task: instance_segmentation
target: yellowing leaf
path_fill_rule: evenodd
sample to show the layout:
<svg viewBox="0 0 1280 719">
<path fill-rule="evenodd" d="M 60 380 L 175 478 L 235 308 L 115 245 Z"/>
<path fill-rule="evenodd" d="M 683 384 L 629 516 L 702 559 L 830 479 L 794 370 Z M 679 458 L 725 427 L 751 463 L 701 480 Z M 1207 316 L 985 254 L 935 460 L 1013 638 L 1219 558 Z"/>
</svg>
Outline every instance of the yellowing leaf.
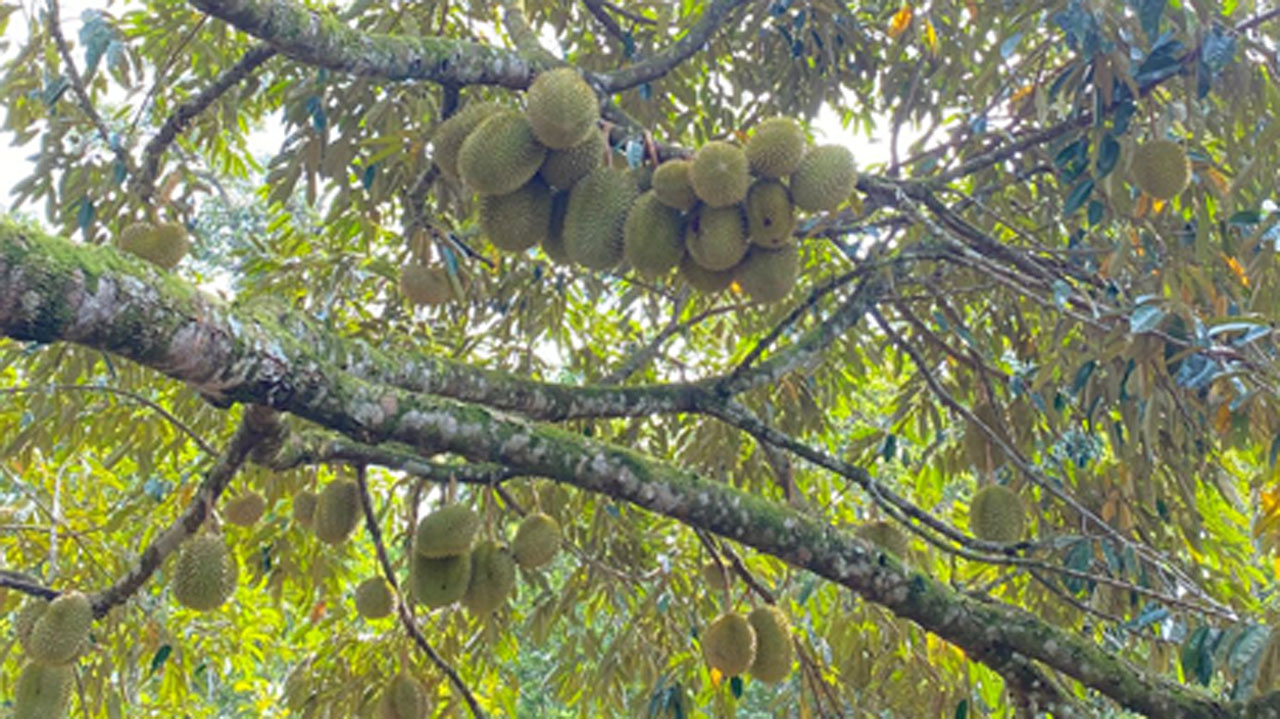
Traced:
<svg viewBox="0 0 1280 719">
<path fill-rule="evenodd" d="M 1226 434 L 1230 426 L 1232 416 L 1229 403 L 1224 403 L 1217 408 L 1214 418 L 1214 429 L 1220 434 Z"/>
<path fill-rule="evenodd" d="M 1230 192 L 1230 181 L 1218 170 L 1210 165 L 1202 169 L 1202 175 L 1209 179 L 1211 187 L 1221 196 L 1227 196 Z"/>
<path fill-rule="evenodd" d="M 1027 84 L 1018 89 L 1010 98 L 1010 105 L 1014 106 L 1027 97 L 1033 92 L 1035 88 L 1034 84 Z"/>
<path fill-rule="evenodd" d="M 913 17 L 913 11 L 909 4 L 904 4 L 895 14 L 892 19 L 888 32 L 890 38 L 896 39 L 902 35 L 910 25 Z"/>
<path fill-rule="evenodd" d="M 1244 287 L 1248 287 L 1250 283 L 1246 272 L 1242 265 L 1234 258 L 1226 255 L 1224 252 L 1223 257 L 1229 268 L 1241 283 Z"/>
<path fill-rule="evenodd" d="M 926 19 L 924 23 L 924 40 L 927 48 L 932 55 L 937 56 L 939 51 L 939 44 L 937 34 L 935 28 L 930 20 Z"/>
</svg>

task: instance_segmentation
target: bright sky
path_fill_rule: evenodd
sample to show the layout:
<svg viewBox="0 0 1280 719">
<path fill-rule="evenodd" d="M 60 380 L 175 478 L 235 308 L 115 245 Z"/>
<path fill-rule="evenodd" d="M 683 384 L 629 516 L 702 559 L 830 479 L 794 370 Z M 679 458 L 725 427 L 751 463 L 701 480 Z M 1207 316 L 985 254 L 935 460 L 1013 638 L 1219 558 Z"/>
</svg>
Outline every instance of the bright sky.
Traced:
<svg viewBox="0 0 1280 719">
<path fill-rule="evenodd" d="M 851 136 L 841 127 L 837 113 L 824 107 L 811 126 L 819 143 L 841 143 L 851 146 L 860 165 L 885 162 L 889 159 L 886 142 L 869 142 L 864 138 Z M 14 136 L 8 132 L 0 132 L 0 167 L 9 168 L 0 174 L 0 210 L 12 210 L 11 188 L 31 172 L 39 146 L 38 140 L 23 146 L 14 146 Z M 82 0 L 62 0 L 61 5 L 62 28 L 65 36 L 72 45 L 78 64 L 83 68 L 83 52 L 76 41 L 82 24 L 80 14 L 85 8 L 101 7 L 101 3 Z M 11 16 L 9 25 L 2 37 L 4 43 L 0 50 L 0 63 L 8 61 L 26 40 L 28 15 L 21 11 Z M 283 130 L 275 126 L 266 126 L 255 131 L 251 137 L 251 146 L 256 154 L 265 157 L 278 150 L 283 139 Z M 543 41 L 549 48 L 556 49 L 557 44 L 548 32 L 544 32 Z M 43 206 L 28 206 L 23 209 L 34 214 L 43 213 Z M 41 0 L 32 0 L 32 4 L 23 3 L 28 10 L 41 5 Z M 71 95 L 69 91 L 62 101 L 70 111 Z M 139 144 L 145 143 L 147 137 L 138 139 Z"/>
</svg>

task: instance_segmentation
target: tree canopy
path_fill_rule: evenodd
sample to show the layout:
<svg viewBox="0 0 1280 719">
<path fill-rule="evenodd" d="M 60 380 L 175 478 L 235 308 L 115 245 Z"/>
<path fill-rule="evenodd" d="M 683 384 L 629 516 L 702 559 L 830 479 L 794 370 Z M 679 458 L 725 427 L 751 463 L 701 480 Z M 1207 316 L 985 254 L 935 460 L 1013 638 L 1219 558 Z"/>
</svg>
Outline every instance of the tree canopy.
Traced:
<svg viewBox="0 0 1280 719">
<path fill-rule="evenodd" d="M 235 0 L 0 3 L 9 45 L 1 85 L 7 134 L 34 153 L 0 222 L 0 704 L 17 716 L 150 717 L 1029 717 L 1280 718 L 1280 632 L 1273 630 L 1280 570 L 1280 263 L 1280 10 L 1246 0 L 875 1 L 781 0 L 502 2 Z M 759 144 L 799 129 L 793 155 Z M 557 76 L 557 96 L 538 99 L 535 79 Z"/>
</svg>

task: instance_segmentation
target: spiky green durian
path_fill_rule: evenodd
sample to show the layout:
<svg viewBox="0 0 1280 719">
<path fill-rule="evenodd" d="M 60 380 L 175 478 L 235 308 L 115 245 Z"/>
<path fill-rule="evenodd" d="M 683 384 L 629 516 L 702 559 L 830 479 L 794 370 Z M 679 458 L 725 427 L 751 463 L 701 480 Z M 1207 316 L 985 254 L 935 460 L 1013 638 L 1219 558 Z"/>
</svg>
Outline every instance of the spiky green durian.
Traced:
<svg viewBox="0 0 1280 719">
<path fill-rule="evenodd" d="M 695 152 L 689 171 L 689 181 L 697 197 L 711 207 L 724 207 L 737 204 L 745 198 L 750 184 L 749 164 L 745 152 L 740 148 L 725 141 L 713 141 L 705 144 Z"/>
<path fill-rule="evenodd" d="M 685 240 L 689 255 L 703 268 L 714 271 L 729 270 L 743 260 L 748 248 L 741 206 L 733 205 L 728 207 L 702 207 L 688 225 Z"/>
<path fill-rule="evenodd" d="M 392 612 L 393 597 L 385 580 L 380 577 L 370 577 L 362 582 L 355 591 L 355 603 L 358 614 L 367 619 L 379 619 L 387 616 Z"/>
<path fill-rule="evenodd" d="M 486 119 L 504 108 L 499 104 L 492 102 L 474 102 L 466 105 L 438 126 L 432 138 L 434 162 L 445 176 L 454 180 L 459 179 L 457 163 L 460 149 L 467 137 Z"/>
<path fill-rule="evenodd" d="M 232 524 L 245 527 L 253 526 L 264 514 L 266 507 L 266 502 L 263 496 L 256 492 L 251 492 L 230 500 L 224 507 L 222 514 L 226 521 Z"/>
<path fill-rule="evenodd" d="M 848 148 L 838 145 L 823 145 L 810 150 L 803 159 L 799 168 L 791 177 L 790 184 L 791 196 L 797 208 L 812 212 L 833 210 L 846 200 L 856 187 L 857 174 L 852 154 Z"/>
<path fill-rule="evenodd" d="M 313 519 L 313 526 L 315 534 L 320 540 L 329 544 L 337 545 L 346 541 L 358 524 L 361 512 L 359 487 L 356 482 L 348 480 L 335 480 L 327 484 L 318 497 Z"/>
<path fill-rule="evenodd" d="M 726 676 L 736 676 L 748 671 L 755 660 L 757 642 L 754 630 L 746 618 L 736 613 L 725 613 L 716 619 L 707 630 L 701 640 L 703 656 L 709 665 Z"/>
<path fill-rule="evenodd" d="M 763 177 L 778 178 L 792 174 L 799 168 L 806 149 L 806 138 L 804 132 L 797 122 L 792 118 L 779 116 L 765 120 L 758 124 L 746 145 L 745 151 L 752 170 Z"/>
<path fill-rule="evenodd" d="M 153 243 L 153 236 L 155 227 L 152 223 L 143 221 L 130 224 L 117 236 L 115 241 L 116 247 L 122 251 L 129 253 L 150 261 L 151 250 Z"/>
<path fill-rule="evenodd" d="M 736 280 L 744 292 L 756 302 L 769 303 L 778 302 L 787 296 L 796 283 L 799 265 L 799 249 L 793 246 L 774 250 L 757 247 L 752 248 L 745 258 L 734 270 Z"/>
<path fill-rule="evenodd" d="M 685 253 L 683 219 L 678 211 L 661 203 L 652 190 L 641 195 L 631 207 L 624 228 L 624 254 L 628 262 L 639 272 L 648 276 L 661 275 L 676 267 Z"/>
<path fill-rule="evenodd" d="M 459 504 L 449 504 L 423 517 L 418 524 L 415 537 L 415 551 L 423 557 L 436 558 L 463 555 L 471 551 L 472 545 L 480 523 L 479 517 L 469 507 Z"/>
<path fill-rule="evenodd" d="M 437 558 L 425 557 L 415 552 L 411 561 L 410 582 L 413 599 L 431 608 L 443 607 L 462 599 L 468 588 L 472 563 L 470 554 Z"/>
<path fill-rule="evenodd" d="M 418 681 L 401 672 L 385 688 L 378 703 L 379 719 L 422 719 L 427 710 L 427 700 L 426 693 Z"/>
<path fill-rule="evenodd" d="M 568 264 L 572 262 L 567 253 L 564 246 L 564 219 L 567 211 L 569 195 L 569 191 L 560 191 L 553 195 L 551 225 L 549 233 L 543 240 L 541 246 L 543 251 L 551 261 L 557 264 Z"/>
<path fill-rule="evenodd" d="M 601 165 L 605 154 L 608 150 L 608 144 L 602 132 L 591 131 L 583 142 L 566 149 L 549 151 L 539 171 L 539 175 L 549 184 L 559 189 L 567 189 Z"/>
<path fill-rule="evenodd" d="M 597 95 L 573 68 L 558 68 L 543 72 L 536 77 L 526 93 L 526 115 L 538 140 L 549 148 L 565 149 L 581 143 L 588 132 L 594 129 L 599 116 L 599 107 Z"/>
<path fill-rule="evenodd" d="M 878 546 L 882 549 L 900 557 L 905 557 L 909 548 L 908 540 L 892 521 L 879 520 L 866 523 L 857 527 L 856 534 L 860 537 Z"/>
<path fill-rule="evenodd" d="M 701 570 L 701 577 L 711 590 L 717 592 L 722 592 L 728 587 L 731 580 L 731 576 L 726 567 L 715 561 L 708 561 L 703 566 Z"/>
<path fill-rule="evenodd" d="M 563 230 L 565 252 L 573 261 L 595 271 L 611 269 L 621 262 L 624 252 L 623 231 L 627 214 L 638 193 L 634 181 L 626 170 L 601 166 L 575 184 L 570 192 Z"/>
<path fill-rule="evenodd" d="M 733 283 L 735 272 L 733 268 L 718 272 L 705 269 L 694 260 L 690 255 L 686 254 L 679 265 L 678 272 L 679 277 L 697 291 L 704 294 L 713 294 L 723 291 Z"/>
<path fill-rule="evenodd" d="M 199 611 L 207 611 L 217 608 L 229 598 L 235 589 L 238 571 L 235 559 L 220 534 L 205 533 L 191 538 L 183 548 L 177 560 L 172 579 L 172 590 L 177 601 L 187 607 Z"/>
<path fill-rule="evenodd" d="M 318 502 L 318 497 L 315 493 L 308 490 L 304 490 L 295 495 L 292 502 L 292 515 L 295 522 L 304 527 L 311 527 L 313 520 L 316 506 Z"/>
<path fill-rule="evenodd" d="M 789 621 L 783 612 L 775 606 L 765 605 L 754 609 L 746 618 L 754 631 L 756 640 L 755 658 L 750 667 L 750 672 L 753 677 L 767 683 L 777 683 L 786 677 L 791 671 L 793 655 Z"/>
<path fill-rule="evenodd" d="M 502 606 L 515 587 L 516 571 L 515 562 L 509 550 L 492 540 L 486 540 L 476 546 L 471 555 L 471 569 L 469 583 L 462 602 L 474 615 L 487 615 Z"/>
<path fill-rule="evenodd" d="M 515 110 L 502 110 L 485 119 L 465 140 L 460 149 L 457 162 L 460 177 L 475 193 L 483 195 L 503 195 L 513 192 L 535 175 L 544 160 L 547 149 L 536 140 L 525 116 Z"/>
<path fill-rule="evenodd" d="M 749 192 L 745 203 L 748 239 L 753 244 L 770 249 L 776 249 L 791 244 L 795 222 L 794 209 L 788 189 L 781 183 L 773 180 L 761 180 L 753 184 Z"/>
<path fill-rule="evenodd" d="M 442 267 L 431 267 L 416 263 L 408 263 L 401 267 L 399 281 L 400 293 L 413 304 L 420 306 L 436 306 L 448 302 L 453 296 L 446 268 Z"/>
<path fill-rule="evenodd" d="M 561 538 L 561 529 L 556 520 L 544 513 L 539 512 L 529 515 L 521 523 L 512 542 L 511 552 L 516 562 L 525 569 L 534 569 L 545 565 L 551 561 L 560 548 Z"/>
<path fill-rule="evenodd" d="M 688 160 L 678 159 L 665 162 L 656 168 L 651 179 L 652 188 L 659 200 L 668 206 L 681 211 L 691 210 L 697 203 L 698 199 L 690 183 L 689 174 L 691 164 Z"/>
<path fill-rule="evenodd" d="M 139 222 L 128 226 L 117 239 L 117 247 L 121 250 L 135 255 L 162 269 L 171 270 L 179 263 L 189 249 L 190 245 L 186 229 L 179 223 L 168 222 L 155 225 L 148 222 Z"/>
<path fill-rule="evenodd" d="M 552 194 L 545 182 L 535 176 L 530 181 L 513 192 L 507 194 L 482 196 L 479 201 L 479 223 L 491 243 L 499 249 L 509 252 L 522 252 L 543 241 L 550 234 L 552 207 Z"/>
<path fill-rule="evenodd" d="M 1025 532 L 1026 512 L 1021 499 L 1017 493 L 1005 486 L 992 484 L 984 487 L 975 494 L 970 505 L 970 529 L 977 538 L 987 541 L 1005 543 L 1012 543 L 1021 540 Z"/>
<path fill-rule="evenodd" d="M 1135 149 L 1130 167 L 1135 182 L 1142 191 L 1153 198 L 1163 201 L 1171 200 L 1184 191 L 1190 182 L 1191 170 L 1187 154 L 1177 142 L 1165 139 L 1158 139 L 1144 143 Z"/>
<path fill-rule="evenodd" d="M 73 673 L 70 665 L 45 665 L 35 662 L 28 662 L 23 668 L 14 688 L 14 719 L 63 719 L 67 714 L 73 678 Z"/>
<path fill-rule="evenodd" d="M 30 653 L 32 649 L 30 638 L 35 625 L 51 603 L 43 598 L 31 597 L 20 608 L 14 620 L 15 631 L 20 644 L 26 652 Z"/>
<path fill-rule="evenodd" d="M 31 628 L 27 645 L 28 656 L 34 661 L 49 665 L 59 665 L 71 662 L 87 647 L 93 619 L 93 610 L 87 597 L 78 591 L 68 591 L 52 600 Z"/>
</svg>

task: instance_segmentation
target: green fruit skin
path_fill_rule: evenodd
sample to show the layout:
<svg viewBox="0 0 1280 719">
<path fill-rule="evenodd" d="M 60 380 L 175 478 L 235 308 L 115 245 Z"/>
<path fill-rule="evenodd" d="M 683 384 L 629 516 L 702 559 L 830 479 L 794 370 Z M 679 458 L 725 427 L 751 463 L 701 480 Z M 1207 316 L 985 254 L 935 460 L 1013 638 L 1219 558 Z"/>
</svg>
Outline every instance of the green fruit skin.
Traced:
<svg viewBox="0 0 1280 719">
<path fill-rule="evenodd" d="M 664 274 L 677 266 L 685 253 L 683 223 L 680 213 L 660 202 L 652 189 L 639 197 L 630 210 L 624 228 L 624 256 L 631 265 L 642 274 L 650 277 Z"/>
<path fill-rule="evenodd" d="M 608 149 L 608 144 L 602 132 L 591 132 L 585 141 L 570 148 L 549 151 L 538 173 L 545 182 L 559 189 L 569 189 L 580 180 L 601 165 L 604 156 Z"/>
<path fill-rule="evenodd" d="M 459 179 L 457 165 L 458 154 L 464 141 L 479 124 L 503 108 L 500 104 L 489 102 L 480 102 L 467 105 L 439 125 L 432 138 L 432 142 L 434 150 L 433 159 L 444 175 L 453 180 Z"/>
<path fill-rule="evenodd" d="M 203 534 L 190 539 L 180 554 L 174 572 L 172 590 L 177 601 L 187 607 L 199 611 L 208 611 L 216 608 L 226 601 L 235 590 L 237 570 L 235 561 L 222 536 L 214 534 Z"/>
<path fill-rule="evenodd" d="M 709 561 L 704 564 L 701 571 L 701 575 L 703 580 L 713 592 L 723 592 L 728 586 L 730 580 L 724 567 L 715 561 Z"/>
<path fill-rule="evenodd" d="M 1025 533 L 1026 513 L 1020 497 L 1012 490 L 1002 485 L 988 485 L 976 493 L 970 504 L 970 526 L 975 536 L 983 540 L 992 542 L 1009 543 L 1020 541 Z"/>
<path fill-rule="evenodd" d="M 413 598 L 431 609 L 443 607 L 462 599 L 468 588 L 472 564 L 470 555 L 453 556 L 435 559 L 415 553 L 411 563 L 410 583 Z"/>
<path fill-rule="evenodd" d="M 526 94 L 526 113 L 534 134 L 541 143 L 552 149 L 566 149 L 581 143 L 597 123 L 599 111 L 598 100 L 595 93 L 576 71 L 570 68 L 558 68 L 540 73 L 534 80 Z"/>
<path fill-rule="evenodd" d="M 300 525 L 304 527 L 311 527 L 316 506 L 318 501 L 318 497 L 314 492 L 308 491 L 303 491 L 294 496 L 292 506 L 292 515 L 294 520 Z"/>
<path fill-rule="evenodd" d="M 520 524 L 512 543 L 512 553 L 517 564 L 526 569 L 534 569 L 548 564 L 555 556 L 559 549 L 561 541 L 561 530 L 559 524 L 549 515 L 542 513 L 536 513 L 529 516 Z"/>
<path fill-rule="evenodd" d="M 70 665 L 45 665 L 29 661 L 24 667 L 16 683 L 14 690 L 14 719 L 62 719 L 66 716 L 70 698 L 73 679 L 73 673 Z"/>
<path fill-rule="evenodd" d="M 689 172 L 691 164 L 687 159 L 665 161 L 655 169 L 651 181 L 652 188 L 659 200 L 668 206 L 681 211 L 688 211 L 694 208 L 698 200 L 689 181 Z"/>
<path fill-rule="evenodd" d="M 803 131 L 794 119 L 786 117 L 775 117 L 763 121 L 757 125 L 745 149 L 752 171 L 766 178 L 781 178 L 794 173 L 799 167 L 806 149 L 806 139 Z"/>
<path fill-rule="evenodd" d="M 856 534 L 860 537 L 875 544 L 884 550 L 899 557 L 906 557 L 909 547 L 907 538 L 892 522 L 881 520 L 864 524 L 858 527 Z"/>
<path fill-rule="evenodd" d="M 418 681 L 402 673 L 396 676 L 384 691 L 379 702 L 379 711 L 380 719 L 422 719 L 427 709 L 425 692 Z"/>
<path fill-rule="evenodd" d="M 846 200 L 856 187 L 857 175 L 852 154 L 847 148 L 837 145 L 825 145 L 815 148 L 805 155 L 798 170 L 791 176 L 790 189 L 795 206 L 808 212 L 816 212 L 833 210 Z"/>
<path fill-rule="evenodd" d="M 231 501 L 224 507 L 223 514 L 229 523 L 244 527 L 252 526 L 260 519 L 265 511 L 266 505 L 265 500 L 262 495 L 255 492 L 240 496 Z"/>
<path fill-rule="evenodd" d="M 799 257 L 797 248 L 793 247 L 772 250 L 756 247 L 749 252 L 744 260 L 734 270 L 735 278 L 742 290 L 756 302 L 767 303 L 776 303 L 785 298 L 796 284 L 799 267 Z"/>
<path fill-rule="evenodd" d="M 638 193 L 634 181 L 626 170 L 601 166 L 576 184 L 570 192 L 564 223 L 563 237 L 566 254 L 576 263 L 591 269 L 601 271 L 611 269 L 620 263 L 624 254 L 624 225 L 631 205 Z"/>
<path fill-rule="evenodd" d="M 318 497 L 312 523 L 315 534 L 321 541 L 336 546 L 346 541 L 359 523 L 361 513 L 359 487 L 354 481 L 344 480 L 335 480 L 327 484 Z"/>
<path fill-rule="evenodd" d="M 490 539 L 479 544 L 473 551 L 471 557 L 472 562 L 469 583 L 462 602 L 473 614 L 481 615 L 489 614 L 501 607 L 514 589 L 516 577 L 516 564 L 509 551 Z"/>
<path fill-rule="evenodd" d="M 470 552 L 476 534 L 480 524 L 480 518 L 468 506 L 460 504 L 450 504 L 427 515 L 418 522 L 415 538 L 415 550 L 417 554 L 430 558 L 441 558 L 464 555 Z"/>
<path fill-rule="evenodd" d="M 725 290 L 733 283 L 735 273 L 733 269 L 718 272 L 705 269 L 694 260 L 690 255 L 686 254 L 679 266 L 678 270 L 680 278 L 701 294 L 714 294 Z"/>
<path fill-rule="evenodd" d="M 419 306 L 437 306 L 445 303 L 453 297 L 446 268 L 441 267 L 431 267 L 414 263 L 402 265 L 399 285 L 401 294 L 413 304 Z"/>
<path fill-rule="evenodd" d="M 703 207 L 689 225 L 689 230 L 686 234 L 686 244 L 689 255 L 703 268 L 717 272 L 731 269 L 745 257 L 748 248 L 742 211 L 738 205 L 726 207 Z"/>
<path fill-rule="evenodd" d="M 488 117 L 469 135 L 460 148 L 458 159 L 458 171 L 463 180 L 475 193 L 483 195 L 504 195 L 515 191 L 535 175 L 545 159 L 547 150 L 534 137 L 528 121 L 521 113 L 511 110 L 503 110 Z"/>
<path fill-rule="evenodd" d="M 747 618 L 755 633 L 756 641 L 755 658 L 750 669 L 751 676 L 767 683 L 776 683 L 782 680 L 790 673 L 793 659 L 793 649 L 790 637 L 790 625 L 784 613 L 778 607 L 765 605 L 754 609 Z"/>
<path fill-rule="evenodd" d="M 748 238 L 752 244 L 770 249 L 778 249 L 792 243 L 792 234 L 795 224 L 794 209 L 789 192 L 783 184 L 770 180 L 755 182 L 749 192 L 745 203 Z"/>
<path fill-rule="evenodd" d="M 355 594 L 355 602 L 358 614 L 367 619 L 378 619 L 388 616 L 393 608 L 393 597 L 384 580 L 379 577 L 371 577 L 360 584 L 357 588 Z"/>
<path fill-rule="evenodd" d="M 60 595 L 50 602 L 47 608 L 35 623 L 30 632 L 28 656 L 34 661 L 48 665 L 59 665 L 71 662 L 87 647 L 94 613 L 87 597 L 79 592 L 71 591 Z"/>
<path fill-rule="evenodd" d="M 1163 201 L 1171 200 L 1183 192 L 1190 182 L 1191 174 L 1188 157 L 1179 144 L 1172 140 L 1160 139 L 1146 142 L 1135 150 L 1131 163 L 1131 169 L 1136 183 L 1143 192 L 1156 199 Z"/>
<path fill-rule="evenodd" d="M 29 653 L 32 651 L 31 636 L 35 626 L 39 620 L 47 610 L 50 602 L 42 598 L 32 597 L 22 606 L 14 620 L 14 626 L 17 637 L 24 650 Z"/>
<path fill-rule="evenodd" d="M 717 669 L 726 676 L 736 676 L 748 671 L 754 662 L 756 653 L 756 639 L 754 630 L 748 621 L 737 613 L 726 613 L 716 619 L 702 637 L 702 648 L 705 660 L 713 668 Z"/>
<path fill-rule="evenodd" d="M 499 249 L 508 252 L 522 252 L 544 241 L 551 231 L 552 194 L 545 182 L 536 177 L 510 194 L 482 196 L 479 202 L 479 224 L 492 244 Z"/>
<path fill-rule="evenodd" d="M 713 141 L 705 144 L 695 153 L 689 173 L 690 183 L 696 195 L 710 207 L 725 207 L 739 203 L 745 198 L 750 184 L 749 163 L 742 149 L 723 141 Z"/>
</svg>

